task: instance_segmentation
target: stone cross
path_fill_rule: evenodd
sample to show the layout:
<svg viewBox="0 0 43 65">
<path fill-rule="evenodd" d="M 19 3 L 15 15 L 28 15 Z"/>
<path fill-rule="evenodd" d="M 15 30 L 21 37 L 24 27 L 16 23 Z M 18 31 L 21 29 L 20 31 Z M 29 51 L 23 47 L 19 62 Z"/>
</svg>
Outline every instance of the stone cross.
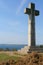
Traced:
<svg viewBox="0 0 43 65">
<path fill-rule="evenodd" d="M 38 16 L 39 15 L 39 11 L 37 10 L 35 10 L 35 4 L 34 3 L 30 3 L 29 6 L 29 8 L 26 8 L 24 11 L 24 13 L 29 15 L 29 19 L 28 26 L 28 46 L 35 46 L 36 41 L 35 36 L 35 16 Z"/>
</svg>

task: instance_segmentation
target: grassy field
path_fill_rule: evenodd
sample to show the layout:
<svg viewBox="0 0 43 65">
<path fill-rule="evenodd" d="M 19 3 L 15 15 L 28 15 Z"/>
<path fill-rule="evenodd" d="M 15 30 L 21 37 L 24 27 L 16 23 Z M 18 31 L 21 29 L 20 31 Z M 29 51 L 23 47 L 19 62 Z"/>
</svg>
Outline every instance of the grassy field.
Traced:
<svg viewBox="0 0 43 65">
<path fill-rule="evenodd" d="M 21 55 L 13 53 L 15 54 L 13 55 L 12 56 L 6 53 L 0 53 L 0 61 L 6 61 L 12 59 L 17 60 L 21 58 L 21 57 L 25 57 L 27 55 Z M 37 53 L 39 54 L 43 56 L 43 53 Z M 30 55 L 29 53 L 28 55 Z M 10 52 L 10 54 L 11 54 L 11 53 Z"/>
<path fill-rule="evenodd" d="M 4 52 L 5 53 L 0 52 L 0 65 L 3 65 L 3 63 L 4 61 L 4 65 L 8 62 L 9 64 L 10 65 L 10 64 L 14 65 L 12 64 L 17 65 L 25 65 L 23 64 L 28 65 L 43 65 L 43 53 L 34 53 L 36 52 L 29 53 L 26 55 L 20 55 L 16 53 L 12 54 L 14 55 L 11 54 L 12 53 L 14 52 Z M 8 54 L 11 53 L 9 54 L 11 55 Z"/>
<path fill-rule="evenodd" d="M 21 57 L 15 56 L 10 56 L 6 54 L 2 53 L 0 55 L 0 61 L 6 61 L 12 59 L 17 60 Z"/>
</svg>

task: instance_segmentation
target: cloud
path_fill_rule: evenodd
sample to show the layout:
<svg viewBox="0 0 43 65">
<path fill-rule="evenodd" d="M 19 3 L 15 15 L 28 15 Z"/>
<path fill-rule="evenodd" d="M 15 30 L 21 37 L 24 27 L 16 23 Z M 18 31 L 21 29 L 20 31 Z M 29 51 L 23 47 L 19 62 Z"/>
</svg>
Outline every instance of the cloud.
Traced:
<svg viewBox="0 0 43 65">
<path fill-rule="evenodd" d="M 26 2 L 26 0 L 22 0 L 22 1 L 16 12 L 16 14 L 18 14 L 23 6 Z"/>
</svg>

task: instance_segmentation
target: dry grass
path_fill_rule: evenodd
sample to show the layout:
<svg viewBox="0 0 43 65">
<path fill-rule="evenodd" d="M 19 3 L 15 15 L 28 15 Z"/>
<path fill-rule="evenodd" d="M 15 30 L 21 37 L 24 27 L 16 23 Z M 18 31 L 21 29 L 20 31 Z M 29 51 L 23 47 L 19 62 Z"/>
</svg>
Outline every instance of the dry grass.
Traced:
<svg viewBox="0 0 43 65">
<path fill-rule="evenodd" d="M 21 57 L 17 57 L 15 58 L 13 55 L 12 58 L 8 59 L 7 60 L 7 61 L 2 62 L 4 61 L 0 62 L 0 65 L 43 65 L 43 53 L 31 52 L 33 53 L 29 53 L 28 55 L 23 56 L 20 58 Z M 17 60 L 16 61 L 17 58 L 19 59 Z M 17 56 L 17 53 L 16 54 Z"/>
</svg>

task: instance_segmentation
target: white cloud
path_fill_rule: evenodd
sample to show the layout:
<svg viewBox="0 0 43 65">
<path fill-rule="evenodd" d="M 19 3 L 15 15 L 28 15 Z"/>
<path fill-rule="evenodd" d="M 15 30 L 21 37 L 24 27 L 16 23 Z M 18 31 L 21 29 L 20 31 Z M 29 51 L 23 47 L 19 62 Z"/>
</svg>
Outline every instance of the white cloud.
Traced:
<svg viewBox="0 0 43 65">
<path fill-rule="evenodd" d="M 26 2 L 26 0 L 22 0 L 22 1 L 16 12 L 16 14 L 18 14 L 23 6 Z"/>
</svg>

